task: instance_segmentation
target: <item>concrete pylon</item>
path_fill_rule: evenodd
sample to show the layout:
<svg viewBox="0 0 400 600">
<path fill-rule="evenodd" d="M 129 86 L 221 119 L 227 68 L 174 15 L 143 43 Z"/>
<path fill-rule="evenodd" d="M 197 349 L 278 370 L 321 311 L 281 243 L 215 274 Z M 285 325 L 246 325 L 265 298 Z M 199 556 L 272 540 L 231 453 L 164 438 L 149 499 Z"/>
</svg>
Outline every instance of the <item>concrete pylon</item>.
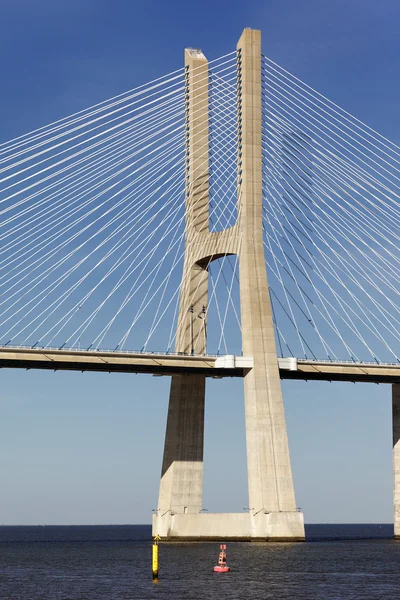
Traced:
<svg viewBox="0 0 400 600">
<path fill-rule="evenodd" d="M 196 262 L 193 250 L 198 237 L 209 230 L 208 190 L 209 186 L 208 94 L 208 63 L 201 51 L 189 49 L 185 51 L 185 110 L 186 132 L 186 230 L 185 251 L 175 351 L 190 354 L 204 354 L 206 349 L 206 311 L 208 296 L 208 279 L 207 264 Z M 177 375 L 172 377 L 157 515 L 156 528 L 159 535 L 169 537 L 171 519 L 176 514 L 199 514 L 202 506 L 203 445 L 204 431 L 205 376 L 197 375 Z"/>
<path fill-rule="evenodd" d="M 187 153 L 186 246 L 177 337 L 177 351 L 201 353 L 206 351 L 205 321 L 208 288 L 207 269 L 210 262 L 228 254 L 237 254 L 239 258 L 239 273 L 243 355 L 253 357 L 253 368 L 246 374 L 244 382 L 249 496 L 249 513 L 201 514 L 201 502 L 205 379 L 199 375 L 174 377 L 172 381 L 158 510 L 153 519 L 153 532 L 166 539 L 210 540 L 215 539 L 296 541 L 305 539 L 303 515 L 296 509 L 280 380 L 262 239 L 262 167 L 261 144 L 262 120 L 261 97 L 261 35 L 258 31 L 245 28 L 237 47 L 238 140 L 238 219 L 234 226 L 224 231 L 210 232 L 208 221 L 208 79 L 206 58 L 198 51 L 186 50 L 187 104 Z"/>
<path fill-rule="evenodd" d="M 261 61 L 261 32 L 245 29 L 238 43 L 239 155 L 239 172 L 242 180 L 239 189 L 239 220 L 241 241 L 239 254 L 241 318 L 242 324 L 242 346 L 244 356 L 253 356 L 254 366 L 244 378 L 249 501 L 251 509 L 259 518 L 254 521 L 256 537 L 279 537 L 283 535 L 304 538 L 303 516 L 296 508 L 283 404 L 263 246 L 262 227 L 262 152 Z"/>
<path fill-rule="evenodd" d="M 393 486 L 394 508 L 394 535 L 395 539 L 400 539 L 400 384 L 392 384 L 392 419 L 393 441 Z"/>
</svg>

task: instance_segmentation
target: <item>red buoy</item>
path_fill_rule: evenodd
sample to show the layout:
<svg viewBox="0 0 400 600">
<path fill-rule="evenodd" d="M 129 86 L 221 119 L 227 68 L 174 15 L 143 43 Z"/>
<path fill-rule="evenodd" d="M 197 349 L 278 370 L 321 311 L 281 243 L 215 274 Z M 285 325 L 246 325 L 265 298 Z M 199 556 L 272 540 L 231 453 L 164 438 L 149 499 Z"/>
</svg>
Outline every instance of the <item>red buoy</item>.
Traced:
<svg viewBox="0 0 400 600">
<path fill-rule="evenodd" d="M 220 547 L 220 551 L 218 561 L 218 565 L 214 566 L 214 572 L 223 573 L 229 572 L 231 568 L 227 566 L 226 561 L 226 545 L 221 543 Z"/>
</svg>

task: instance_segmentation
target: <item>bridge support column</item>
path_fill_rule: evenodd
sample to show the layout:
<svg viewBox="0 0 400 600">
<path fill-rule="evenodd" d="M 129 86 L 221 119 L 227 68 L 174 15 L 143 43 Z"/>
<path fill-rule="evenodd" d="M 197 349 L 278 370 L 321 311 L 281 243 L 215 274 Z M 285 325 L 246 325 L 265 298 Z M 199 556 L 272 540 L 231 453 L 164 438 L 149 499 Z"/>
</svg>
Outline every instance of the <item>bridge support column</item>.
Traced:
<svg viewBox="0 0 400 600">
<path fill-rule="evenodd" d="M 205 377 L 200 375 L 179 375 L 172 378 L 163 461 L 157 514 L 155 514 L 153 527 L 156 533 L 162 537 L 170 537 L 172 518 L 175 514 L 187 515 L 200 513 L 202 506 L 203 448 L 204 426 Z"/>
<path fill-rule="evenodd" d="M 187 354 L 204 354 L 206 347 L 206 310 L 208 299 L 208 277 L 207 264 L 199 264 L 196 260 L 194 248 L 200 237 L 209 232 L 209 162 L 208 109 L 208 62 L 200 50 L 185 50 L 186 157 L 186 240 L 175 351 Z M 164 452 L 157 513 L 153 518 L 153 533 L 165 538 L 182 537 L 182 530 L 190 520 L 192 515 L 199 515 L 202 507 L 203 444 L 204 430 L 205 375 L 178 375 L 172 377 Z M 175 514 L 181 523 L 176 525 Z"/>
<path fill-rule="evenodd" d="M 239 255 L 241 316 L 242 324 L 242 345 L 244 356 L 253 356 L 254 366 L 244 378 L 245 397 L 246 433 L 249 497 L 249 505 L 253 515 L 269 515 L 269 518 L 254 519 L 255 537 L 304 539 L 304 528 L 303 515 L 296 508 L 280 379 L 277 357 L 263 246 L 262 223 L 262 162 L 261 53 L 261 35 L 258 30 L 245 29 L 238 43 L 239 111 L 239 172 L 241 181 L 239 187 L 239 204 L 241 243 Z"/>
<path fill-rule="evenodd" d="M 277 355 L 265 263 L 262 232 L 262 154 L 261 63 L 261 37 L 259 31 L 245 29 L 238 44 L 238 219 L 236 224 L 224 232 L 209 232 L 208 183 L 208 71 L 206 59 L 199 51 L 186 50 L 187 109 L 186 245 L 179 313 L 176 351 L 188 353 L 204 353 L 206 348 L 205 321 L 207 310 L 208 286 L 208 266 L 211 261 L 228 254 L 239 254 L 239 268 L 243 355 L 253 357 L 253 367 L 244 379 L 248 476 L 250 509 L 248 513 L 201 514 L 201 502 L 205 382 L 200 376 L 174 377 L 172 381 L 158 510 L 153 519 L 153 532 L 168 540 L 202 540 L 223 539 L 262 541 L 304 541 L 304 516 L 296 510 Z"/>
<path fill-rule="evenodd" d="M 400 539 L 400 384 L 392 384 L 392 417 L 393 439 L 393 481 L 394 503 L 394 535 L 395 539 Z"/>
</svg>

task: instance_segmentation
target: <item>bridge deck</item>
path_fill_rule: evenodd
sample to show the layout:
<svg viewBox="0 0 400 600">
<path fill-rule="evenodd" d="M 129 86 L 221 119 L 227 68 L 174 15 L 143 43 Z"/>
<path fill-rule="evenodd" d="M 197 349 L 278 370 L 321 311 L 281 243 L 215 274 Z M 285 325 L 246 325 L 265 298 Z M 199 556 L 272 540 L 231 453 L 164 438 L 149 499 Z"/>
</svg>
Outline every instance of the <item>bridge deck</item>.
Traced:
<svg viewBox="0 0 400 600">
<path fill-rule="evenodd" d="M 400 383 L 400 363 L 378 363 L 335 361 L 336 362 L 308 360 L 301 359 L 296 361 L 296 370 L 284 369 L 280 368 L 281 378 L 288 379 L 338 381 L 384 383 Z M 279 359 L 283 362 L 291 359 Z"/>
<path fill-rule="evenodd" d="M 46 348 L 12 347 L 0 347 L 0 368 L 12 368 L 87 371 L 137 373 L 148 373 L 156 375 L 169 375 L 187 373 L 200 373 L 212 377 L 243 377 L 247 366 L 251 366 L 252 362 L 240 357 L 230 357 L 226 362 L 225 357 L 172 354 L 86 350 Z"/>
<path fill-rule="evenodd" d="M 134 373 L 149 373 L 155 375 L 164 375 L 201 373 L 209 377 L 243 377 L 252 366 L 252 359 L 248 357 L 234 356 L 207 356 L 172 354 L 66 349 L 48 348 L 13 347 L 0 347 L 0 368 L 10 368 L 62 370 Z M 400 364 L 380 363 L 360 363 L 341 361 L 334 362 L 287 358 L 278 358 L 281 379 L 369 382 L 382 383 L 400 383 Z"/>
</svg>

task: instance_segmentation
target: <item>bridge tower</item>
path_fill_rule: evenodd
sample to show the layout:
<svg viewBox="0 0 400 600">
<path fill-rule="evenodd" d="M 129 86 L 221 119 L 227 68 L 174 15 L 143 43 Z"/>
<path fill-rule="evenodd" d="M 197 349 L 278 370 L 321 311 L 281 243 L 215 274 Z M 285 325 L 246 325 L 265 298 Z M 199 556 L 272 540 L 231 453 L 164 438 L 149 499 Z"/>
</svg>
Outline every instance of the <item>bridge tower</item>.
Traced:
<svg viewBox="0 0 400 600">
<path fill-rule="evenodd" d="M 202 375 L 176 375 L 172 377 L 164 452 L 157 513 L 153 516 L 153 532 L 165 539 L 199 540 L 203 539 L 268 540 L 291 541 L 304 539 L 303 515 L 296 508 L 280 380 L 262 239 L 261 70 L 261 34 L 258 30 L 244 29 L 237 46 L 238 156 L 239 189 L 237 222 L 232 228 L 217 232 L 209 232 L 208 79 L 208 62 L 200 50 L 185 50 L 187 163 L 186 180 L 186 243 L 176 345 L 177 352 L 198 353 L 206 352 L 205 319 L 208 295 L 208 267 L 211 261 L 227 254 L 238 254 L 243 355 L 253 357 L 253 365 L 244 378 L 246 434 L 249 498 L 249 513 L 202 513 L 202 491 L 205 379 Z"/>
</svg>

